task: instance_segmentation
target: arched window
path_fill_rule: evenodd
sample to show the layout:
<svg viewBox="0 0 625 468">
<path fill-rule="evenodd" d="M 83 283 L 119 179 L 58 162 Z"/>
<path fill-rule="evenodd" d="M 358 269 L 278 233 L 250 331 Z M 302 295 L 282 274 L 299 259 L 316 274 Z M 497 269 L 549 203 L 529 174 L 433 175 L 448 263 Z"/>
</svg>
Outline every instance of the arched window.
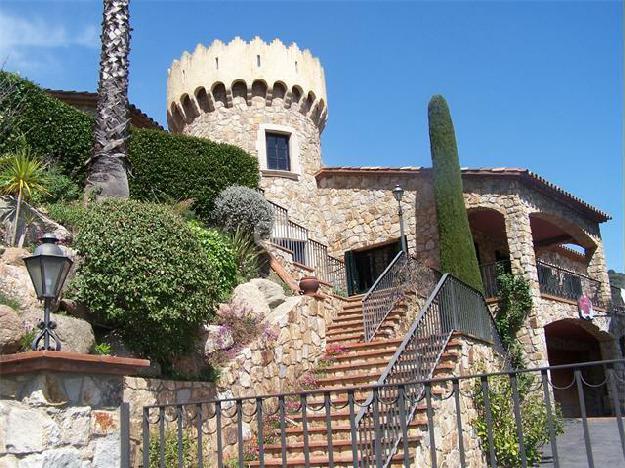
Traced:
<svg viewBox="0 0 625 468">
<path fill-rule="evenodd" d="M 284 84 L 280 82 L 277 82 L 273 84 L 272 97 L 274 99 L 280 99 L 284 100 L 284 99 L 286 95 L 287 88 Z"/>
<path fill-rule="evenodd" d="M 214 85 L 212 91 L 213 97 L 215 104 L 221 103 L 221 106 L 226 107 L 227 100 L 226 95 L 226 89 L 224 84 L 219 82 Z"/>
<path fill-rule="evenodd" d="M 263 101 L 266 99 L 267 91 L 267 85 L 264 81 L 260 80 L 255 80 L 252 84 L 252 98 L 256 97 L 260 97 Z"/>
<path fill-rule="evenodd" d="M 201 87 L 196 90 L 195 95 L 196 99 L 201 110 L 206 113 L 212 111 L 213 107 L 211 103 L 209 95 L 204 87 Z"/>
<path fill-rule="evenodd" d="M 233 100 L 237 98 L 241 98 L 245 101 L 247 101 L 247 87 L 245 82 L 243 81 L 237 81 L 233 83 L 232 88 L 232 94 Z"/>
</svg>

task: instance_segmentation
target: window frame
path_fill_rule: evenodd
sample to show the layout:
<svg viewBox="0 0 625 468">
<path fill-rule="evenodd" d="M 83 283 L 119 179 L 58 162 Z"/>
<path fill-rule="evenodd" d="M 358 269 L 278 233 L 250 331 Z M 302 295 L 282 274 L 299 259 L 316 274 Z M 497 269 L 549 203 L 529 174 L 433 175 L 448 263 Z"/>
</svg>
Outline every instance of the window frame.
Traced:
<svg viewBox="0 0 625 468">
<path fill-rule="evenodd" d="M 256 146 L 259 168 L 263 176 L 274 177 L 281 177 L 294 179 L 298 179 L 301 174 L 300 151 L 299 139 L 293 128 L 287 126 L 274 124 L 260 124 L 258 128 Z M 267 133 L 280 134 L 288 136 L 289 167 L 288 171 L 283 170 L 269 169 L 268 165 L 267 150 Z"/>
<path fill-rule="evenodd" d="M 267 169 L 274 171 L 280 171 L 291 172 L 291 158 L 290 143 L 291 135 L 283 132 L 278 132 L 266 130 L 265 132 L 266 158 Z M 274 167 L 270 167 L 270 159 L 274 159 L 279 167 L 283 161 L 282 160 L 281 155 L 276 155 L 276 158 L 271 157 L 269 150 L 269 138 L 273 138 L 286 140 L 286 168 Z"/>
</svg>

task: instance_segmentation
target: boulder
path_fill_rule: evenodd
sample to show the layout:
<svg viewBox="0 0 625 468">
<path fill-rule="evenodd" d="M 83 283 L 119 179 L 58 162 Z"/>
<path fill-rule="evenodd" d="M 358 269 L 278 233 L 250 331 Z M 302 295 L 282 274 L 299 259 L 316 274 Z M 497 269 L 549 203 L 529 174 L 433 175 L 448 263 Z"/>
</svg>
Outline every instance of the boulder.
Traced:
<svg viewBox="0 0 625 468">
<path fill-rule="evenodd" d="M 204 355 L 208 356 L 216 351 L 227 349 L 234 345 L 234 340 L 232 334 L 228 327 L 217 325 L 204 325 L 204 332 L 201 337 L 204 341 L 203 348 Z"/>
<path fill-rule="evenodd" d="M 290 296 L 292 297 L 287 297 L 285 301 L 268 314 L 265 319 L 266 322 L 271 325 L 277 325 L 280 327 L 284 326 L 288 323 L 289 317 L 290 312 L 300 304 L 309 299 L 305 296 Z"/>
<path fill-rule="evenodd" d="M 26 268 L 22 258 L 32 255 L 27 249 L 15 247 L 7 247 L 2 254 L 2 260 L 6 265 L 19 266 Z"/>
<path fill-rule="evenodd" d="M 92 327 L 87 321 L 66 315 L 55 314 L 51 314 L 51 319 L 56 322 L 57 326 L 56 331 L 61 341 L 63 351 L 71 351 L 81 353 L 89 353 L 95 344 L 95 339 Z M 43 310 L 37 311 L 32 310 L 24 313 L 23 318 L 28 328 L 35 328 L 43 317 Z"/>
<path fill-rule="evenodd" d="M 258 287 L 250 282 L 247 282 L 239 285 L 234 289 L 231 302 L 239 304 L 250 309 L 255 313 L 263 317 L 267 316 L 270 312 L 270 308 L 265 298 L 265 296 Z"/>
<path fill-rule="evenodd" d="M 266 301 L 271 309 L 273 309 L 284 302 L 286 298 L 283 288 L 278 284 L 268 279 L 264 278 L 257 278 L 250 280 L 250 283 L 257 287 L 264 296 Z"/>
<path fill-rule="evenodd" d="M 22 325 L 22 321 L 17 312 L 10 307 L 5 305 L 0 305 L 0 354 L 9 354 L 19 351 L 21 339 L 27 333 Z"/>
<path fill-rule="evenodd" d="M 42 212 L 33 207 L 24 201 L 21 208 L 20 222 L 18 228 L 18 240 L 22 243 L 34 243 L 41 233 L 51 233 L 60 240 L 66 241 L 71 239 L 71 234 L 66 228 L 52 220 Z M 16 203 L 15 198 L 11 196 L 0 196 L 0 222 L 2 222 L 5 234 L 5 240 L 8 244 L 8 237 L 12 231 L 12 226 L 14 218 L 12 213 L 14 212 Z M 28 225 L 23 224 L 28 219 Z"/>
</svg>

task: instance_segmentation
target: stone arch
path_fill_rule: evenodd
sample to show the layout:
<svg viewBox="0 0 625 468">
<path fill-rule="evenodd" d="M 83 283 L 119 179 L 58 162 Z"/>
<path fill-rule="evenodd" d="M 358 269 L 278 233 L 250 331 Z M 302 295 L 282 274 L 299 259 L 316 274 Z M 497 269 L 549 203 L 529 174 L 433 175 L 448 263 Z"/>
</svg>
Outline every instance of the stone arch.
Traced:
<svg viewBox="0 0 625 468">
<path fill-rule="evenodd" d="M 215 104 L 215 107 L 221 106 L 222 107 L 227 107 L 227 94 L 226 89 L 224 83 L 218 82 L 213 85 L 212 90 L 213 100 Z"/>
<path fill-rule="evenodd" d="M 606 341 L 605 333 L 601 332 L 594 324 L 580 319 L 564 318 L 550 322 L 544 328 L 545 340 L 549 364 L 551 366 L 565 365 L 596 361 L 611 358 L 604 355 L 602 343 Z M 584 386 L 585 405 L 588 416 L 608 416 L 611 412 L 610 406 L 606 404 L 608 400 L 608 390 L 605 385 L 592 388 L 592 384 L 598 384 L 605 380 L 604 370 L 600 365 L 581 369 L 583 379 L 590 384 Z M 551 369 L 551 382 L 560 389 L 554 388 L 554 398 L 560 404 L 564 417 L 579 417 L 581 412 L 578 397 L 577 388 L 574 384 L 567 388 L 574 380 L 574 374 L 572 369 Z"/>
<path fill-rule="evenodd" d="M 477 206 L 467 209 L 467 214 L 481 272 L 486 297 L 496 297 L 498 293 L 497 275 L 500 269 L 511 272 L 510 253 L 504 213 L 499 209 L 483 206 Z"/>
<path fill-rule="evenodd" d="M 214 107 L 211 98 L 204 87 L 198 87 L 194 93 L 198 105 L 203 112 L 207 113 L 213 111 Z"/>
<path fill-rule="evenodd" d="M 181 98 L 181 103 L 184 114 L 185 119 L 187 123 L 192 122 L 195 118 L 199 116 L 199 112 L 194 102 L 186 92 Z"/>
<path fill-rule="evenodd" d="M 242 80 L 237 80 L 232 83 L 231 89 L 233 102 L 234 103 L 237 101 L 241 102 L 241 98 L 247 104 L 247 99 L 248 91 L 246 82 Z"/>
<path fill-rule="evenodd" d="M 316 98 L 314 92 L 310 91 L 307 96 L 304 102 L 300 108 L 300 112 L 305 115 L 312 109 L 314 103 Z"/>
<path fill-rule="evenodd" d="M 171 129 L 175 132 L 181 132 L 184 126 L 184 117 L 178 106 L 175 102 L 172 102 L 170 106 L 170 110 L 168 113 L 168 124 Z"/>
<path fill-rule="evenodd" d="M 291 106 L 295 105 L 297 107 L 295 108 L 300 107 L 303 94 L 303 92 L 302 88 L 296 85 L 292 87 L 291 92 Z"/>
<path fill-rule="evenodd" d="M 287 90 L 287 86 L 282 82 L 278 81 L 273 84 L 272 91 L 272 100 L 282 99 L 283 103 L 286 97 Z"/>
<path fill-rule="evenodd" d="M 311 115 L 312 120 L 316 123 L 314 124 L 319 124 L 322 115 L 325 109 L 325 104 L 323 99 L 320 99 L 317 103 Z"/>
<path fill-rule="evenodd" d="M 255 97 L 256 98 L 260 98 L 259 103 L 261 99 L 264 104 L 267 98 L 267 94 L 268 88 L 267 83 L 263 80 L 255 80 L 252 84 L 251 91 L 251 96 L 253 101 Z"/>
</svg>

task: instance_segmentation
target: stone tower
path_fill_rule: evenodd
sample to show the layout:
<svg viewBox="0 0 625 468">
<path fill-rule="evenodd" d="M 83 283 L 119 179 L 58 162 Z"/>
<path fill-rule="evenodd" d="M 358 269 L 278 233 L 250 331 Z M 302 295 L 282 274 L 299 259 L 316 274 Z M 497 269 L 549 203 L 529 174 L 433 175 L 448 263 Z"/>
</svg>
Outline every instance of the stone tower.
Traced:
<svg viewBox="0 0 625 468">
<path fill-rule="evenodd" d="M 314 175 L 321 167 L 320 135 L 327 120 L 327 103 L 324 71 L 318 59 L 312 56 L 309 50 L 301 51 L 294 43 L 287 47 L 278 38 L 269 44 L 257 37 L 248 43 L 237 37 L 226 45 L 217 39 L 208 47 L 198 45 L 193 53 L 185 52 L 180 59 L 173 62 L 169 71 L 167 89 L 168 125 L 171 131 L 237 145 L 258 158 L 261 175 L 261 185 L 268 199 L 288 208 L 290 216 L 310 229 L 318 232 L 318 214 L 315 206 L 317 187 Z"/>
</svg>

